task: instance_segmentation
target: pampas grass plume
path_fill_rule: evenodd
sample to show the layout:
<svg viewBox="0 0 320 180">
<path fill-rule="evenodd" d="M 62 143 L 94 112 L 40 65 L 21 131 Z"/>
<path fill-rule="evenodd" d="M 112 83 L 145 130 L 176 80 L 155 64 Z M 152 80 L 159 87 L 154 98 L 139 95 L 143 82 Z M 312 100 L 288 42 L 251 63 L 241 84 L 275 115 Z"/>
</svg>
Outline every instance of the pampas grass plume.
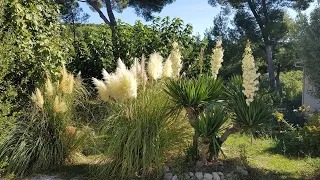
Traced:
<svg viewBox="0 0 320 180">
<path fill-rule="evenodd" d="M 98 93 L 100 97 L 103 101 L 108 101 L 109 99 L 109 94 L 106 84 L 102 81 L 95 78 L 92 78 L 93 83 L 98 91 Z"/>
<path fill-rule="evenodd" d="M 36 88 L 36 90 L 33 94 L 32 92 L 32 96 L 31 98 L 33 102 L 38 106 L 36 107 L 43 108 L 44 100 L 44 99 L 41 92 L 39 88 Z"/>
<path fill-rule="evenodd" d="M 173 73 L 172 66 L 172 62 L 170 58 L 170 56 L 169 56 L 165 63 L 163 68 L 163 72 L 162 76 L 166 78 L 168 78 L 172 77 L 172 71 Z"/>
<path fill-rule="evenodd" d="M 67 111 L 67 106 L 65 102 L 66 101 L 64 101 L 58 96 L 55 97 L 54 106 L 54 112 L 59 113 L 63 113 Z"/>
<path fill-rule="evenodd" d="M 73 74 L 68 74 L 67 70 L 66 69 L 65 65 L 63 65 L 61 71 L 62 78 L 60 82 L 60 87 L 59 85 L 61 92 L 62 92 L 66 94 L 71 94 L 73 90 L 74 80 Z"/>
<path fill-rule="evenodd" d="M 137 97 L 137 81 L 133 74 L 126 68 L 121 68 L 119 67 L 115 73 L 111 75 L 108 81 L 107 82 L 107 86 L 111 97 L 112 97 L 118 100 L 122 100 L 126 99 L 135 98 Z"/>
<path fill-rule="evenodd" d="M 45 84 L 45 90 L 46 94 L 50 97 L 53 96 L 54 90 L 53 84 L 52 83 L 50 79 L 51 78 L 47 78 Z"/>
<path fill-rule="evenodd" d="M 152 53 L 150 56 L 150 61 L 148 65 L 148 73 L 150 77 L 154 80 L 156 80 L 160 78 L 161 78 L 162 74 L 163 68 L 162 62 L 163 60 L 162 56 L 158 53 Z"/>
</svg>

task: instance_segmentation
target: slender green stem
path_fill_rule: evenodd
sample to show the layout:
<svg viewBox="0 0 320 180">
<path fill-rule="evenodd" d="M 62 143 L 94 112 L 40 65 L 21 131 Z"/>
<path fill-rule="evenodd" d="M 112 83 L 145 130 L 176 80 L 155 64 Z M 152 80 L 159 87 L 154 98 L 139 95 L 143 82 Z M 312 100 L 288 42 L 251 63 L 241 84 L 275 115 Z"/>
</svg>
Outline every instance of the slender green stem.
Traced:
<svg viewBox="0 0 320 180">
<path fill-rule="evenodd" d="M 251 141 L 251 145 L 253 145 L 253 134 L 251 129 L 250 131 Z"/>
</svg>

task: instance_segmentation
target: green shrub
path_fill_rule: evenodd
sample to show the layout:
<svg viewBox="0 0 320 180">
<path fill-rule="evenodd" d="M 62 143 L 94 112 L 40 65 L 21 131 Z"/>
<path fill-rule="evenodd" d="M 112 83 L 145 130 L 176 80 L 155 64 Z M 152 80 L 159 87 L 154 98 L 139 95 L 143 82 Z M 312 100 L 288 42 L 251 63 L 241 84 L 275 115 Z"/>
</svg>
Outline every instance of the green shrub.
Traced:
<svg viewBox="0 0 320 180">
<path fill-rule="evenodd" d="M 172 109 L 175 110 L 180 110 L 184 109 L 188 112 L 189 123 L 194 127 L 195 127 L 198 115 L 202 113 L 207 106 L 209 106 L 222 98 L 222 91 L 223 83 L 222 79 L 218 78 L 217 80 L 213 80 L 210 76 L 204 75 L 196 78 L 188 79 L 181 79 L 171 80 L 166 83 L 166 87 L 165 91 L 169 96 L 174 105 Z"/>
<path fill-rule="evenodd" d="M 12 48 L 11 42 L 9 38 L 5 37 L 4 38 L 0 43 L 0 73 L 1 71 L 0 78 L 0 133 L 0 145 L 2 145 L 4 140 L 5 139 L 6 139 L 8 135 L 14 126 L 14 123 L 19 113 L 15 112 L 16 106 L 17 108 L 16 104 L 14 104 L 17 93 L 17 89 L 13 85 L 11 81 L 9 81 L 5 78 L 9 70 L 10 58 L 10 51 L 7 51 Z M 7 158 L 5 159 L 1 159 L 0 162 L 0 177 L 2 177 L 2 175 L 5 171 L 5 168 L 7 164 Z M 0 3 L 0 9 L 1 7 L 1 1 Z M 0 15 L 0 20 L 1 18 L 1 13 Z M 1 21 L 0 24 L 1 26 Z"/>
<path fill-rule="evenodd" d="M 312 115 L 307 119 L 305 126 L 294 131 L 284 132 L 278 143 L 276 148 L 282 150 L 285 155 L 295 156 L 302 157 L 310 156 L 313 157 L 320 157 L 320 117 L 318 113 L 316 113 Z"/>
<path fill-rule="evenodd" d="M 170 99 L 173 104 L 172 111 L 177 111 L 179 112 L 184 109 L 187 114 L 189 123 L 194 129 L 198 125 L 199 117 L 204 111 L 207 108 L 211 106 L 217 102 L 221 98 L 222 92 L 223 82 L 220 78 L 213 80 L 211 76 L 203 75 L 196 78 L 186 79 L 174 79 L 167 82 L 166 85 L 165 91 L 169 96 Z M 193 143 L 190 149 L 191 159 L 194 160 L 198 159 L 198 142 L 199 134 L 195 131 L 193 139 Z"/>
<path fill-rule="evenodd" d="M 178 18 L 171 19 L 167 17 L 163 19 L 157 18 L 149 25 L 144 25 L 138 20 L 133 26 L 121 21 L 120 20 L 115 28 L 116 30 L 112 36 L 110 28 L 105 25 L 80 25 L 76 30 L 76 39 L 73 44 L 75 53 L 75 55 L 68 66 L 73 72 L 81 72 L 84 78 L 101 77 L 100 69 L 105 68 L 108 72 L 112 72 L 115 68 L 115 63 L 118 58 L 121 58 L 128 68 L 134 63 L 134 58 L 140 58 L 144 54 L 146 56 L 154 52 L 158 52 L 165 57 L 168 57 L 172 48 L 172 43 L 177 42 L 181 48 L 183 64 L 183 70 L 189 78 L 199 73 L 199 68 L 198 64 L 195 60 L 199 57 L 200 48 L 202 45 L 201 41 L 192 35 L 192 26 L 188 24 L 184 25 L 183 21 Z M 68 37 L 73 37 L 72 33 L 66 33 Z"/>
<path fill-rule="evenodd" d="M 106 175 L 112 179 L 116 177 L 120 179 L 126 179 L 134 177 L 135 175 L 142 176 L 146 176 L 155 172 L 159 173 L 161 169 L 161 165 L 166 159 L 166 154 L 171 150 L 175 151 L 181 148 L 181 143 L 185 143 L 186 138 L 189 134 L 188 124 L 183 121 L 179 116 L 173 116 L 170 112 L 170 103 L 167 96 L 161 89 L 161 84 L 153 85 L 149 85 L 145 91 L 141 91 L 136 99 L 120 102 L 110 102 L 111 114 L 102 125 L 102 134 L 106 143 L 106 159 L 101 162 L 102 167 L 94 170 L 94 174 L 103 177 Z"/>
<path fill-rule="evenodd" d="M 58 21 L 59 15 L 57 11 L 58 7 L 49 0 L 3 0 L 3 18 L 1 18 L 2 23 L 0 24 L 2 33 L 0 35 L 0 42 L 6 37 L 10 39 L 11 48 L 6 50 L 10 55 L 9 67 L 5 77 L 6 81 L 10 81 L 15 84 L 18 92 L 18 99 L 16 99 L 17 104 L 22 105 L 26 102 L 30 93 L 43 82 L 43 78 L 47 73 L 53 75 L 58 72 L 60 66 L 68 57 L 67 53 L 69 49 L 68 38 L 62 37 L 61 34 L 63 27 Z"/>
<path fill-rule="evenodd" d="M 78 105 L 85 96 L 85 90 L 82 86 L 81 81 L 78 76 L 74 81 L 73 75 L 67 73 L 63 67 L 61 81 L 52 84 L 48 77 L 45 86 L 35 91 L 31 98 L 33 102 L 30 107 L 25 110 L 20 120 L 16 122 L 15 127 L 0 147 L 0 160 L 7 160 L 6 171 L 8 173 L 14 173 L 21 176 L 36 172 L 43 171 L 59 167 L 73 151 L 77 151 L 81 144 L 81 140 L 88 135 L 86 128 L 82 131 L 73 126 L 72 119 L 74 107 Z"/>
<path fill-rule="evenodd" d="M 72 60 L 68 65 L 68 69 L 70 69 L 76 73 L 81 72 L 81 76 L 86 79 L 86 78 L 99 77 L 103 68 L 110 72 L 115 68 L 115 58 L 113 57 L 112 50 L 111 32 L 110 28 L 106 25 L 82 25 L 76 29 L 76 39 L 73 43 L 75 54 Z"/>
<path fill-rule="evenodd" d="M 13 47 L 12 46 L 9 38 L 5 37 L 2 42 L 0 40 L 0 93 L 0 144 L 2 144 L 3 140 L 4 139 L 5 139 L 8 133 L 11 129 L 16 118 L 17 112 L 14 112 L 15 107 L 16 109 L 16 104 L 14 104 L 14 101 L 17 94 L 17 91 L 15 87 L 11 81 L 6 79 L 6 75 L 9 73 L 10 63 L 10 53 L 8 50 Z"/>
<path fill-rule="evenodd" d="M 283 88 L 284 102 L 287 106 L 297 108 L 301 105 L 302 95 L 302 84 L 303 72 L 301 71 L 288 71 L 290 72 L 283 73 L 280 75 L 280 79 Z"/>
</svg>

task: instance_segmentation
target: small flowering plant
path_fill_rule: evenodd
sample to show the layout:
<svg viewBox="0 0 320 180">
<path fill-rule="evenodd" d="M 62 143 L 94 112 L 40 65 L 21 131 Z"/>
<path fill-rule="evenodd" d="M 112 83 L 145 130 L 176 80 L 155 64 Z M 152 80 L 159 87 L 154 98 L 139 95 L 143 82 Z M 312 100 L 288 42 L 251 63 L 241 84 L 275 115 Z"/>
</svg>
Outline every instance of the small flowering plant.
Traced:
<svg viewBox="0 0 320 180">
<path fill-rule="evenodd" d="M 254 100 L 248 105 L 247 97 L 245 95 L 242 91 L 243 89 L 243 83 L 244 79 L 240 76 L 233 76 L 229 81 L 225 87 L 225 92 L 228 104 L 229 109 L 234 113 L 234 117 L 235 127 L 248 131 L 252 133 L 253 129 L 257 127 L 264 122 L 267 122 L 272 119 L 271 110 L 268 104 L 266 103 L 261 95 L 256 94 Z"/>
<path fill-rule="evenodd" d="M 278 112 L 275 112 L 272 114 L 275 118 L 277 122 L 279 133 L 282 134 L 285 132 L 287 131 L 285 130 L 291 130 L 289 131 L 295 130 L 294 126 L 286 121 L 284 117 L 284 114 L 280 112 L 276 111 Z"/>
<path fill-rule="evenodd" d="M 303 105 L 299 107 L 299 111 L 304 113 L 305 111 L 307 114 L 307 111 L 308 113 L 311 107 L 310 105 L 306 106 L 307 105 Z"/>
</svg>

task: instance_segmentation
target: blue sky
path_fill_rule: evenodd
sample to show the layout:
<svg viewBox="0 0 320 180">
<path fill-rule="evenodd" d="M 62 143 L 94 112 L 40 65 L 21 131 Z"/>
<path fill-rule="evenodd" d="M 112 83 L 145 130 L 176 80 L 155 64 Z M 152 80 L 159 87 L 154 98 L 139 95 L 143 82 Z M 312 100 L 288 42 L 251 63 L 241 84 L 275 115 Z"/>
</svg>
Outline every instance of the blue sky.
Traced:
<svg viewBox="0 0 320 180">
<path fill-rule="evenodd" d="M 161 13 L 155 13 L 154 15 L 162 17 L 169 16 L 173 18 L 177 17 L 182 19 L 185 24 L 189 23 L 193 26 L 193 30 L 194 34 L 198 34 L 203 35 L 206 29 L 213 26 L 213 20 L 216 15 L 220 12 L 220 7 L 213 7 L 209 5 L 207 0 L 176 0 L 175 2 L 164 7 Z M 144 21 L 143 18 L 137 16 L 132 8 L 127 8 L 120 14 L 115 12 L 115 17 L 120 19 L 125 22 L 130 24 L 134 24 L 136 20 L 140 20 L 144 23 L 150 23 Z M 99 17 L 98 13 L 94 12 L 90 9 L 86 3 L 82 3 L 80 4 L 84 11 L 90 15 L 88 22 L 91 23 L 103 23 L 102 19 Z M 310 8 L 303 12 L 309 14 L 316 5 L 316 3 L 313 3 Z M 293 17 L 297 14 L 292 10 L 288 10 L 289 14 Z M 103 11 L 106 12 L 105 8 Z"/>
</svg>

